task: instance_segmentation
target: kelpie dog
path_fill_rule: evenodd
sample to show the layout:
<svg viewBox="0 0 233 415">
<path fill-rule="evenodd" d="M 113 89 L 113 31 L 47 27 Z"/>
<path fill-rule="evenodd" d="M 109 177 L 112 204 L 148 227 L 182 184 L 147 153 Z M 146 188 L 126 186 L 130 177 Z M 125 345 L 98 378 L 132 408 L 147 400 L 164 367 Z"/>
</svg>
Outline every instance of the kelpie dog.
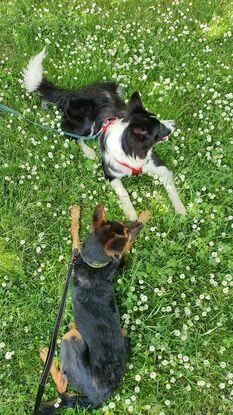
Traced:
<svg viewBox="0 0 233 415">
<path fill-rule="evenodd" d="M 63 337 L 60 354 L 60 371 L 54 361 L 50 371 L 60 396 L 56 401 L 43 403 L 40 408 L 40 414 L 52 414 L 64 406 L 74 407 L 78 404 L 84 407 L 97 408 L 112 394 L 119 384 L 125 371 L 129 346 L 129 341 L 121 327 L 119 313 L 115 297 L 112 279 L 118 268 L 124 252 L 129 249 L 131 243 L 142 228 L 142 223 L 138 222 L 124 224 L 118 221 L 108 221 L 105 216 L 104 208 L 99 204 L 95 209 L 92 224 L 93 230 L 87 239 L 79 254 L 75 267 L 72 291 L 74 322 L 69 325 L 70 330 Z M 73 247 L 79 249 L 79 240 L 77 234 L 79 215 L 79 206 L 72 206 L 72 223 Z M 82 395 L 72 395 L 65 393 L 68 382 Z M 39 353 L 44 362 L 49 349 L 45 348 Z"/>
</svg>

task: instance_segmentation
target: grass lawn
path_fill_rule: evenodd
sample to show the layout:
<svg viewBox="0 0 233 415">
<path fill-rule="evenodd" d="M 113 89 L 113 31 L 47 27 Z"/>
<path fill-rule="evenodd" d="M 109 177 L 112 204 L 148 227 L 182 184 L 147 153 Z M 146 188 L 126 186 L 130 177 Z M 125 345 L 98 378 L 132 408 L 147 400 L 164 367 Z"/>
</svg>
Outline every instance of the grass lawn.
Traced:
<svg viewBox="0 0 233 415">
<path fill-rule="evenodd" d="M 47 56 L 44 62 L 47 77 L 60 86 L 75 88 L 100 79 L 114 80 L 122 84 L 127 99 L 134 90 L 140 91 L 145 106 L 163 119 L 177 119 L 178 128 L 169 141 L 156 147 L 158 154 L 174 173 L 179 192 L 188 212 L 185 218 L 175 215 L 165 192 L 158 180 L 143 175 L 124 179 L 124 183 L 134 202 L 137 212 L 149 207 L 153 220 L 143 229 L 123 270 L 116 278 L 115 286 L 123 322 L 131 338 L 131 350 L 128 369 L 121 387 L 112 398 L 93 414 L 212 415 L 230 415 L 233 406 L 232 311 L 232 263 L 230 237 L 232 215 L 231 134 L 232 105 L 231 42 L 231 3 L 227 0 L 122 1 L 38 0 L 1 0 L 0 5 L 0 102 L 19 110 L 33 120 L 59 126 L 60 115 L 54 107 L 44 111 L 38 94 L 27 95 L 22 85 L 21 72 L 30 58 L 47 44 Z M 39 377 L 42 367 L 38 354 L 40 347 L 48 344 L 61 294 L 71 247 L 70 243 L 68 206 L 77 201 L 81 204 L 81 239 L 87 235 L 93 209 L 97 202 L 103 202 L 110 218 L 122 219 L 122 212 L 118 200 L 103 176 L 97 142 L 90 143 L 98 152 L 97 161 L 86 160 L 74 142 L 43 130 L 7 113 L 0 113 L 1 159 L 0 234 L 1 313 L 0 352 L 1 366 L 0 383 L 1 395 L 0 414 L 9 415 L 31 414 Z M 72 318 L 70 292 L 59 338 Z M 49 377 L 45 399 L 57 396 L 53 383 Z M 72 415 L 74 411 L 69 408 L 61 413 Z M 79 409 L 80 415 L 89 412 Z"/>
</svg>

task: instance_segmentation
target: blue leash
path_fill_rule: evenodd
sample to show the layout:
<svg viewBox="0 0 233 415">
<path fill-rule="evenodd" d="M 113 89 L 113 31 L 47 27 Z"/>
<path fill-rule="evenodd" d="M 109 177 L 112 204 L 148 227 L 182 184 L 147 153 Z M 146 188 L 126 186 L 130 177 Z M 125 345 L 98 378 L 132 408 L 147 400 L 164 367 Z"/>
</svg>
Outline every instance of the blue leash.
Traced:
<svg viewBox="0 0 233 415">
<path fill-rule="evenodd" d="M 100 130 L 96 135 L 82 136 L 70 132 L 64 131 L 60 131 L 57 129 L 49 127 L 44 124 L 39 123 L 31 120 L 19 112 L 5 105 L 0 103 L 0 110 L 5 111 L 18 116 L 25 119 L 26 121 L 30 123 L 46 130 L 55 132 L 61 135 L 61 132 L 65 135 L 81 140 L 92 139 L 98 138 L 100 136 L 101 132 Z"/>
</svg>

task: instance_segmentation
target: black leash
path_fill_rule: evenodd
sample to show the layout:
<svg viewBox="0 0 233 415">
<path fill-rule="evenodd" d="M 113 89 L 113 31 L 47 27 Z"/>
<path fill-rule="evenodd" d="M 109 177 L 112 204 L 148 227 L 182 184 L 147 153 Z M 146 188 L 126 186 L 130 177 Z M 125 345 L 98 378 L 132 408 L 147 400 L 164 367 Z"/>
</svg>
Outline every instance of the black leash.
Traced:
<svg viewBox="0 0 233 415">
<path fill-rule="evenodd" d="M 39 415 L 39 410 L 43 395 L 50 368 L 54 357 L 58 333 L 60 327 L 61 321 L 65 306 L 67 294 L 72 274 L 73 267 L 77 260 L 78 252 L 75 248 L 72 253 L 68 267 L 66 278 L 65 285 L 61 299 L 61 303 L 58 311 L 55 324 L 52 335 L 48 352 L 42 375 L 41 376 L 39 384 L 34 408 L 33 415 Z"/>
</svg>

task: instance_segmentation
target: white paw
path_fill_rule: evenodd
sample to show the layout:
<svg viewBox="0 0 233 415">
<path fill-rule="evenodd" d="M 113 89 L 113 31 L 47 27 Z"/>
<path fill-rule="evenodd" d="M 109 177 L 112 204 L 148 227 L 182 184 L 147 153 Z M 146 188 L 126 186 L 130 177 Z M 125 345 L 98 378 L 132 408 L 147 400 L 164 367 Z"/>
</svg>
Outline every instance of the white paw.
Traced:
<svg viewBox="0 0 233 415">
<path fill-rule="evenodd" d="M 87 146 L 83 146 L 82 149 L 86 157 L 92 160 L 95 160 L 97 156 L 96 157 L 96 152 L 91 148 Z"/>
<path fill-rule="evenodd" d="M 183 215 L 183 216 L 187 214 L 187 212 L 183 204 L 180 205 L 175 207 L 176 214 L 177 213 Z"/>
<path fill-rule="evenodd" d="M 138 217 L 136 211 L 129 211 L 125 212 L 127 219 L 128 219 L 133 222 L 138 220 Z"/>
<path fill-rule="evenodd" d="M 44 100 L 42 100 L 41 105 L 42 108 L 46 110 L 47 108 L 48 110 L 48 101 Z"/>
</svg>

